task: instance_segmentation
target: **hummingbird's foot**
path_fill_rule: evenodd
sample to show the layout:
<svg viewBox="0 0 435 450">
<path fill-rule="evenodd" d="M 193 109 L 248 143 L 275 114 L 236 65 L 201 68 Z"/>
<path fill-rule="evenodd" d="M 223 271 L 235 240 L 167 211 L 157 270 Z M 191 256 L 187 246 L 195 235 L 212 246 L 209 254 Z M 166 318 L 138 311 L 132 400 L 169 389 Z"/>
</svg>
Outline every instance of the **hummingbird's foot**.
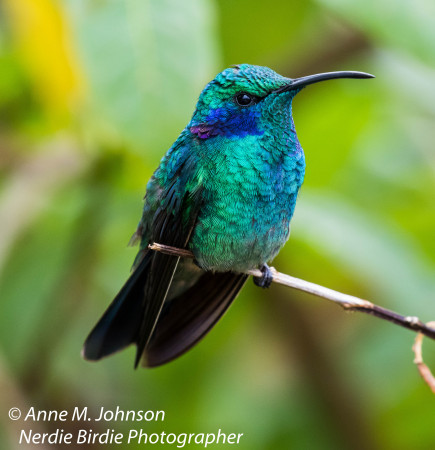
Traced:
<svg viewBox="0 0 435 450">
<path fill-rule="evenodd" d="M 265 288 L 269 288 L 273 280 L 273 274 L 270 268 L 267 264 L 264 264 L 260 269 L 262 273 L 262 277 L 255 277 L 253 278 L 254 284 L 260 287 Z"/>
</svg>

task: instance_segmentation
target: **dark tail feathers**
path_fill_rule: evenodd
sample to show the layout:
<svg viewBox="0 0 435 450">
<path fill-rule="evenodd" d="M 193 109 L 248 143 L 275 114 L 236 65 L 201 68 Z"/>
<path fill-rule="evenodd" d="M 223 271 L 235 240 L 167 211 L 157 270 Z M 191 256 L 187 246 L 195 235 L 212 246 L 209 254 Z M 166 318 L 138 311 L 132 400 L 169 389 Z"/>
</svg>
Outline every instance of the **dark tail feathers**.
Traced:
<svg viewBox="0 0 435 450">
<path fill-rule="evenodd" d="M 143 357 L 143 365 L 151 367 L 164 364 L 178 357 L 191 348 L 209 332 L 229 307 L 247 279 L 247 275 L 228 272 L 220 273 L 205 272 L 194 286 L 167 304 L 157 322 L 156 326 L 143 355 L 138 354 L 138 358 Z M 148 252 L 142 261 L 132 274 L 89 335 L 84 344 L 83 355 L 85 359 L 95 361 L 112 354 L 124 348 L 133 343 L 138 344 L 146 310 L 145 287 L 150 271 L 153 252 Z"/>
</svg>

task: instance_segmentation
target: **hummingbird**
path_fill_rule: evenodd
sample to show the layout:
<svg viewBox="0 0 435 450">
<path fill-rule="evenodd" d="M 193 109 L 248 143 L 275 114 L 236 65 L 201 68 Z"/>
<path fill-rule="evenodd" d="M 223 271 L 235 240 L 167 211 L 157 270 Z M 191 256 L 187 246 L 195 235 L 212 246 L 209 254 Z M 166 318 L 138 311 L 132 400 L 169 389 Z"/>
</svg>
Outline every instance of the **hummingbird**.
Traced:
<svg viewBox="0 0 435 450">
<path fill-rule="evenodd" d="M 160 366 L 178 357 L 194 346 L 212 329 L 229 307 L 247 280 L 246 270 L 261 269 L 262 276 L 253 279 L 259 287 L 268 287 L 273 279 L 268 264 L 278 253 L 290 236 L 290 224 L 305 171 L 304 153 L 298 139 L 292 115 L 292 100 L 299 91 L 310 84 L 340 78 L 373 78 L 369 73 L 351 71 L 328 72 L 293 79 L 282 76 L 269 68 L 246 64 L 240 64 L 226 69 L 217 75 L 201 92 L 191 120 L 164 156 L 147 185 L 142 216 L 131 241 L 140 245 L 130 276 L 85 341 L 83 355 L 85 359 L 95 361 L 112 354 L 132 344 L 137 346 L 135 368 L 141 362 L 144 367 Z M 194 259 L 164 254 L 148 248 L 153 242 L 192 251 Z"/>
</svg>

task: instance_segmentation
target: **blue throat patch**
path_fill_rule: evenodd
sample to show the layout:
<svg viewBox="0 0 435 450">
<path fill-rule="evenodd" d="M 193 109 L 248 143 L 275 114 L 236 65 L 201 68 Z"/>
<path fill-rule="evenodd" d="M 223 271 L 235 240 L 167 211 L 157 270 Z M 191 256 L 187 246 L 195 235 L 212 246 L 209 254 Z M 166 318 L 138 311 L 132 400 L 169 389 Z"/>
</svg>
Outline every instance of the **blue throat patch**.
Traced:
<svg viewBox="0 0 435 450">
<path fill-rule="evenodd" d="M 254 108 L 250 108 L 235 110 L 231 110 L 224 108 L 218 108 L 211 111 L 202 123 L 190 126 L 190 131 L 201 139 L 206 139 L 214 136 L 237 137 L 241 138 L 250 135 L 261 135 L 265 132 L 258 127 L 260 112 Z"/>
</svg>

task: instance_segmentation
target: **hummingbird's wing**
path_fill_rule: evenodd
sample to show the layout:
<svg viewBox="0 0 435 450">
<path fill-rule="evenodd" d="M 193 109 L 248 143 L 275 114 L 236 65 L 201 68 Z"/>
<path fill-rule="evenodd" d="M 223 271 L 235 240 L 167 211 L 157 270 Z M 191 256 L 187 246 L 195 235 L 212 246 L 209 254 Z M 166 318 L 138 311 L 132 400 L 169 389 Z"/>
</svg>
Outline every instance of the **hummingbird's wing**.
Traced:
<svg viewBox="0 0 435 450">
<path fill-rule="evenodd" d="M 181 248 L 185 248 L 195 224 L 201 204 L 202 187 L 195 179 L 195 160 L 191 156 L 188 147 L 180 146 L 178 142 L 167 154 L 149 184 L 150 199 L 145 204 L 143 221 L 140 226 L 143 230 L 142 239 L 142 249 L 132 274 L 89 335 L 84 344 L 83 355 L 86 359 L 96 360 L 109 355 L 133 343 L 137 344 L 136 366 L 152 334 L 166 298 L 179 258 L 148 250 L 148 243 L 155 242 Z"/>
<path fill-rule="evenodd" d="M 202 190 L 200 186 L 196 186 L 195 190 L 191 191 L 177 184 L 183 184 L 182 178 L 178 178 L 166 194 L 165 199 L 154 215 L 150 242 L 154 242 L 179 248 L 186 248 L 188 242 L 196 221 L 201 202 L 201 194 Z M 140 360 L 149 340 L 152 335 L 165 301 L 180 258 L 158 252 L 151 251 L 152 255 L 152 260 L 145 285 L 144 305 L 142 320 L 136 340 L 137 348 L 135 367 Z"/>
<path fill-rule="evenodd" d="M 217 273 L 205 272 L 194 286 L 179 296 L 171 300 L 164 308 L 156 325 L 154 332 L 144 353 L 143 362 L 145 366 L 152 367 L 159 366 L 172 360 L 184 353 L 192 347 L 207 334 L 223 315 L 239 292 L 249 275 L 227 272 Z"/>
</svg>

